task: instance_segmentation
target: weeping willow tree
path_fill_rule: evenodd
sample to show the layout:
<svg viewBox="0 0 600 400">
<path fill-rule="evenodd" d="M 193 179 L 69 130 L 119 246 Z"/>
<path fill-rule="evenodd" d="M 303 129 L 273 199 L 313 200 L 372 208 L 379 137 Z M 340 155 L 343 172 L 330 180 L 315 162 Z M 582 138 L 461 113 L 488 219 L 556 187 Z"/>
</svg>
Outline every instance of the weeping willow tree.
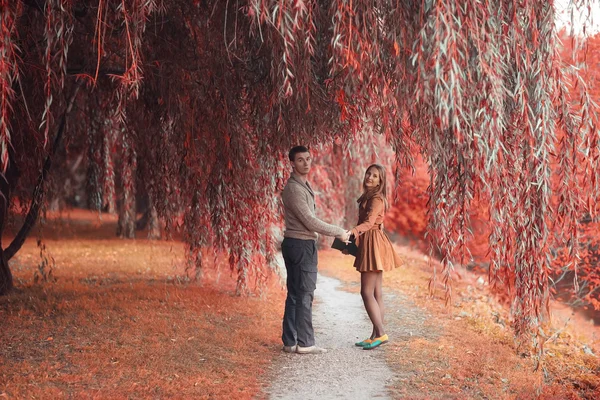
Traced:
<svg viewBox="0 0 600 400">
<path fill-rule="evenodd" d="M 489 202 L 490 224 L 491 282 L 512 286 L 515 331 L 521 338 L 537 331 L 549 301 L 550 223 L 562 224 L 575 272 L 577 259 L 577 220 L 582 211 L 594 212 L 599 182 L 597 114 L 585 83 L 578 75 L 579 67 L 561 60 L 553 0 L 494 1 L 378 0 L 256 0 L 222 1 L 98 0 L 94 3 L 72 0 L 0 0 L 0 158 L 2 169 L 1 230 L 14 195 L 30 200 L 29 225 L 35 220 L 44 191 L 46 164 L 58 150 L 63 130 L 68 153 L 86 153 L 90 203 L 99 208 L 120 203 L 120 233 L 130 237 L 135 189 L 146 191 L 159 218 L 172 222 L 181 211 L 190 263 L 200 271 L 205 263 L 203 248 L 226 251 L 241 293 L 247 291 L 251 278 L 261 282 L 274 266 L 275 244 L 269 227 L 279 220 L 278 192 L 288 174 L 284 155 L 290 146 L 298 144 L 317 145 L 336 141 L 344 151 L 362 142 L 355 139 L 366 131 L 383 136 L 395 151 L 397 178 L 401 178 L 417 150 L 425 156 L 430 168 L 429 234 L 434 251 L 442 255 L 442 280 L 450 297 L 452 269 L 468 255 L 469 209 L 474 198 Z M 5 293 L 13 286 L 7 261 L 19 248 L 18 240 L 2 251 L 0 293 Z M 593 0 L 574 1 L 576 7 L 599 7 Z M 29 230 L 25 225 L 17 237 L 23 240 Z M 559 185 L 551 185 L 552 176 L 559 176 Z"/>
</svg>

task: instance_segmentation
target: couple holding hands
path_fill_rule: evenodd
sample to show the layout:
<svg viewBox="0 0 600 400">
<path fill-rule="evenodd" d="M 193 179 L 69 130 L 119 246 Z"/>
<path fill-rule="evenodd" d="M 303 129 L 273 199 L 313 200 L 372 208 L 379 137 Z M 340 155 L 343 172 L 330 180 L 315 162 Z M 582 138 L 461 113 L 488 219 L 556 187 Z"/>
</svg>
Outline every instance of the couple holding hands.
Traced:
<svg viewBox="0 0 600 400">
<path fill-rule="evenodd" d="M 361 295 L 368 315 L 373 325 L 370 337 L 355 344 L 366 350 L 373 349 L 387 342 L 388 338 L 383 326 L 384 310 L 382 295 L 382 275 L 384 270 L 390 270 L 401 265 L 401 261 L 382 227 L 384 216 L 387 209 L 385 169 L 381 165 L 373 164 L 366 170 L 363 182 L 363 194 L 358 198 L 359 207 L 358 224 L 350 230 L 326 223 L 317 218 L 315 214 L 315 194 L 307 180 L 311 168 L 312 160 L 309 150 L 303 146 L 296 146 L 289 151 L 289 158 L 293 171 L 282 193 L 284 208 L 285 228 L 282 252 L 287 272 L 287 295 L 283 320 L 283 350 L 290 353 L 309 354 L 326 353 L 325 348 L 316 347 L 312 322 L 312 307 L 314 292 L 316 288 L 318 259 L 316 242 L 319 234 L 334 237 L 344 242 L 353 239 L 356 249 L 356 258 L 353 266 L 361 273 Z"/>
</svg>

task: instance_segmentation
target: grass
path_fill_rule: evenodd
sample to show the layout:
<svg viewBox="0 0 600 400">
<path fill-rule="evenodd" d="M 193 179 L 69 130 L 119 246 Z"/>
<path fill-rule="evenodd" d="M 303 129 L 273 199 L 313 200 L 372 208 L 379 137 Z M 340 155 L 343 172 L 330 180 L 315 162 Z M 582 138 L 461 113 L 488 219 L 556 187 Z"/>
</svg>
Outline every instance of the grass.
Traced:
<svg viewBox="0 0 600 400">
<path fill-rule="evenodd" d="M 414 336 L 391 341 L 386 350 L 386 360 L 398 377 L 389 388 L 397 398 L 443 399 L 600 399 L 600 360 L 596 357 L 582 351 L 586 343 L 600 355 L 600 338 L 591 334 L 594 328 L 586 321 L 573 319 L 565 326 L 557 317 L 554 324 L 547 327 L 547 331 L 556 333 L 551 341 L 545 344 L 545 356 L 538 371 L 534 371 L 535 363 L 533 358 L 520 354 L 513 338 L 507 306 L 498 302 L 478 276 L 460 270 L 460 278 L 453 283 L 453 298 L 451 304 L 445 307 L 442 288 L 438 287 L 433 298 L 429 295 L 428 282 L 432 275 L 427 256 L 407 248 L 400 248 L 399 252 L 405 261 L 405 266 L 384 274 L 384 291 L 398 291 L 431 315 L 428 324 L 438 332 L 433 338 Z M 330 252 L 321 255 L 320 271 L 347 282 L 346 289 L 355 292 L 360 290 L 360 276 L 352 267 L 352 258 L 340 261 L 340 255 Z M 392 311 L 386 314 L 386 323 L 389 327 L 407 322 L 396 317 Z"/>
<path fill-rule="evenodd" d="M 227 275 L 227 267 L 221 266 L 222 275 L 213 269 L 206 274 L 202 284 L 188 282 L 185 275 L 182 243 L 139 239 L 128 241 L 114 239 L 114 221 L 107 217 L 101 224 L 92 214 L 79 212 L 70 223 L 58 219 L 44 229 L 45 256 L 53 260 L 40 275 L 40 250 L 34 238 L 27 241 L 12 263 L 18 291 L 0 299 L 0 344 L 0 398 L 128 398 L 134 397 L 173 398 L 254 398 L 262 389 L 260 377 L 279 351 L 280 322 L 284 292 L 273 282 L 269 291 L 262 297 L 239 297 L 234 295 L 235 280 Z M 34 274 L 48 277 L 49 267 L 55 280 L 34 282 Z"/>
<path fill-rule="evenodd" d="M 92 213 L 75 212 L 66 219 L 53 217 L 41 231 L 46 250 L 41 253 L 34 236 L 28 240 L 11 264 L 19 290 L 0 299 L 0 398 L 256 398 L 264 395 L 262 388 L 274 370 L 280 350 L 280 328 L 285 292 L 274 280 L 262 297 L 235 297 L 235 279 L 229 275 L 227 266 L 218 262 L 207 269 L 202 284 L 189 281 L 184 274 L 183 244 L 179 241 L 119 240 L 114 238 L 115 217 L 103 216 L 102 222 Z M 556 325 L 547 327 L 553 337 L 545 346 L 546 353 L 541 368 L 535 373 L 533 359 L 519 355 L 513 339 L 507 307 L 496 300 L 475 276 L 464 271 L 453 287 L 453 302 L 445 307 L 440 289 L 432 299 L 426 285 L 431 275 L 426 257 L 408 248 L 401 248 L 407 266 L 384 274 L 385 291 L 398 291 L 429 315 L 427 324 L 438 333 L 433 337 L 417 335 L 392 341 L 383 348 L 386 360 L 397 376 L 389 388 L 395 398 L 492 399 L 600 399 L 600 361 L 584 351 L 586 343 L 599 355 L 600 342 L 591 334 L 593 327 L 574 315 L 568 324 L 556 319 Z M 352 258 L 333 251 L 321 251 L 320 271 L 347 283 L 346 290 L 359 291 L 359 275 L 352 267 Z M 398 326 L 407 322 L 388 312 L 387 326 Z M 42 259 L 49 261 L 42 271 L 38 268 Z"/>
</svg>

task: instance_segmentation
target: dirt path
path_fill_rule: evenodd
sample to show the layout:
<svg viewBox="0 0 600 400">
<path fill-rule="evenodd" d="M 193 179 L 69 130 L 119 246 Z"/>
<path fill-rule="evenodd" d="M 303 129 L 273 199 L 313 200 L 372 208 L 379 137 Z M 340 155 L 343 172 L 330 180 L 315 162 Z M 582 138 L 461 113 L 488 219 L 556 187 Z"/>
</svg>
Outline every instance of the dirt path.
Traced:
<svg viewBox="0 0 600 400">
<path fill-rule="evenodd" d="M 390 398 L 388 387 L 396 380 L 403 380 L 407 377 L 395 377 L 386 363 L 385 352 L 390 348 L 386 345 L 372 351 L 365 351 L 354 346 L 355 341 L 362 339 L 370 333 L 371 325 L 366 314 L 359 294 L 342 290 L 340 280 L 320 275 L 316 292 L 313 315 L 317 344 L 328 349 L 328 353 L 316 356 L 281 353 L 279 362 L 274 364 L 272 372 L 273 380 L 265 395 L 272 399 L 337 399 L 344 398 L 361 399 L 376 398 L 383 399 Z M 427 313 L 410 303 L 406 298 L 394 293 L 385 293 L 389 321 L 405 321 L 402 325 L 387 326 L 391 340 L 400 340 L 416 335 L 431 335 L 436 334 L 426 327 Z M 409 365 L 405 371 L 409 376 L 412 372 Z"/>
</svg>

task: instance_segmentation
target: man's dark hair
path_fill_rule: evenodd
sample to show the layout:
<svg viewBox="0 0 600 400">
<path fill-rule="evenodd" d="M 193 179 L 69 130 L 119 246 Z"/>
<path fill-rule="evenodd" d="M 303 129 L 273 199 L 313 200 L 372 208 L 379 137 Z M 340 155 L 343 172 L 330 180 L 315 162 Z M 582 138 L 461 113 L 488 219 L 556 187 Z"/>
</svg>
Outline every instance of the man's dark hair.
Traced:
<svg viewBox="0 0 600 400">
<path fill-rule="evenodd" d="M 307 147 L 303 146 L 296 146 L 289 150 L 289 160 L 293 162 L 295 159 L 296 154 L 301 153 L 309 152 L 309 150 Z"/>
</svg>

